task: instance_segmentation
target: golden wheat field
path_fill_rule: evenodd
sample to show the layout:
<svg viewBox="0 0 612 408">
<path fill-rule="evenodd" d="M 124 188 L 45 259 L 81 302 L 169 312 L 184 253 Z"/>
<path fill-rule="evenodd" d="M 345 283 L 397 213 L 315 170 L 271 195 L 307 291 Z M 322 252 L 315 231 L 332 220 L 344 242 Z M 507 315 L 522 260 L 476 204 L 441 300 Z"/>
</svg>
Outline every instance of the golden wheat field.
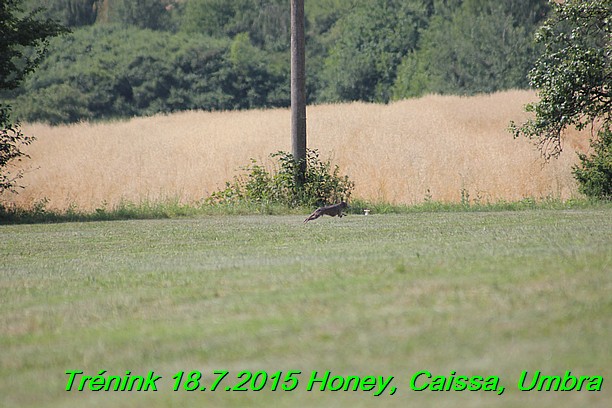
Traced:
<svg viewBox="0 0 612 408">
<path fill-rule="evenodd" d="M 524 105 L 535 100 L 535 93 L 527 91 L 510 91 L 471 97 L 429 96 L 382 105 L 355 103 L 310 106 L 307 111 L 308 147 L 319 150 L 322 159 L 330 159 L 356 183 L 353 197 L 397 204 L 415 204 L 427 199 L 454 203 L 467 193 L 471 200 L 491 201 L 551 197 L 566 199 L 578 195 L 576 183 L 571 174 L 571 167 L 577 160 L 575 151 L 588 148 L 588 136 L 569 133 L 564 140 L 564 151 L 560 158 L 545 165 L 531 142 L 525 139 L 514 140 L 507 130 L 510 120 L 520 122 L 525 119 Z M 27 171 L 20 184 L 27 187 L 18 194 L 3 194 L 2 200 L 25 208 L 42 199 L 48 200 L 48 208 L 65 209 L 71 206 L 85 210 L 114 205 L 123 200 L 132 202 L 178 199 L 182 202 L 196 202 L 223 187 L 252 157 L 272 167 L 269 154 L 279 150 L 290 151 L 290 113 L 288 109 L 225 112 L 187 112 L 107 123 L 88 123 L 55 127 L 39 124 L 23 124 L 24 133 L 36 136 L 36 142 L 24 150 L 32 157 L 19 164 Z"/>
</svg>

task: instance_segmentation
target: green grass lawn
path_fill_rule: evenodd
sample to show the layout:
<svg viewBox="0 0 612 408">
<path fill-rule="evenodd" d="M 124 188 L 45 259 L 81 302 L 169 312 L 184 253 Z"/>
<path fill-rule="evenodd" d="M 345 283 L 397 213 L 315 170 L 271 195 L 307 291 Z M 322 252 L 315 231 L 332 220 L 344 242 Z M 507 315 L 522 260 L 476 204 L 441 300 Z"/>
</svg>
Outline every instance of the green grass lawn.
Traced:
<svg viewBox="0 0 612 408">
<path fill-rule="evenodd" d="M 44 224 L 0 226 L 0 407 L 34 407 L 337 406 L 604 407 L 612 400 L 612 209 L 595 209 L 395 214 L 325 218 L 303 225 L 303 216 L 212 216 L 184 219 Z M 105 376 L 156 372 L 158 391 L 65 391 L 71 369 L 93 376 L 106 369 Z M 440 376 L 497 376 L 506 391 L 501 395 L 483 391 L 412 391 L 410 384 L 413 374 L 425 370 Z M 516 385 L 523 370 L 551 375 L 604 376 L 602 392 L 520 392 Z M 393 376 L 394 396 L 387 390 L 380 397 L 365 391 L 306 391 L 312 371 L 340 376 Z M 272 380 L 259 392 L 224 391 L 236 385 L 241 371 L 268 373 L 300 371 L 295 391 L 270 391 Z M 187 376 L 194 370 L 204 374 L 198 385 L 210 387 L 219 370 L 229 371 L 216 391 L 184 391 Z M 185 371 L 180 391 L 172 392 L 175 373 Z"/>
</svg>

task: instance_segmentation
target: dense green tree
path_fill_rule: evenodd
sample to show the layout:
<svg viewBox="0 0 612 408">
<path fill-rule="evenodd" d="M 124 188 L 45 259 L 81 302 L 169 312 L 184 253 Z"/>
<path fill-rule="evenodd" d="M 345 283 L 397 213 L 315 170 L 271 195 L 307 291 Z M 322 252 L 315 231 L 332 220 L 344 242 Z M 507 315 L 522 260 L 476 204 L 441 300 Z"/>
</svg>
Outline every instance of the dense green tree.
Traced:
<svg viewBox="0 0 612 408">
<path fill-rule="evenodd" d="M 79 29 L 73 36 L 52 41 L 54 51 L 43 63 L 40 69 L 26 81 L 15 97 L 15 104 L 19 113 L 25 120 L 47 122 L 55 124 L 79 121 L 136 116 L 193 109 L 243 109 L 259 107 L 288 106 L 288 62 L 270 63 L 267 52 L 251 45 L 247 34 L 237 36 L 233 41 L 212 38 L 194 34 L 179 34 L 110 25 L 102 25 Z"/>
<path fill-rule="evenodd" d="M 224 37 L 228 35 L 228 26 L 232 25 L 233 20 L 235 16 L 235 5 L 230 2 L 223 0 L 191 0 L 187 2 L 182 28 L 185 32 L 192 33 L 199 33 L 214 37 Z"/>
<path fill-rule="evenodd" d="M 515 136 L 523 135 L 537 140 L 544 156 L 548 158 L 558 155 L 561 151 L 561 134 L 567 127 L 572 126 L 582 129 L 591 126 L 602 128 L 610 128 L 612 121 L 612 67 L 611 63 L 612 49 L 612 0 L 594 0 L 587 2 L 575 0 L 568 0 L 562 3 L 554 4 L 554 12 L 538 32 L 536 40 L 544 46 L 544 50 L 530 74 L 531 85 L 538 91 L 539 102 L 528 105 L 527 110 L 536 116 L 519 127 L 514 126 Z"/>
<path fill-rule="evenodd" d="M 388 101 L 391 96 L 390 92 L 396 76 L 396 70 L 403 56 L 416 47 L 420 27 L 424 25 L 425 7 L 419 2 L 409 2 L 398 0 L 375 0 L 357 3 L 351 11 L 339 19 L 328 39 L 332 45 L 326 58 L 320 77 L 323 83 L 320 95 L 320 99 L 333 101 L 348 100 L 360 100 L 382 102 Z"/>
<path fill-rule="evenodd" d="M 104 0 L 24 0 L 24 9 L 29 10 L 33 10 L 40 9 L 40 13 L 44 18 L 54 20 L 67 27 L 79 27 L 94 24 L 98 18 L 98 14 L 103 5 Z"/>
<path fill-rule="evenodd" d="M 136 27 L 144 29 L 161 30 L 169 28 L 171 16 L 170 14 L 171 8 L 167 6 L 171 3 L 159 0 L 114 0 L 113 5 L 114 13 L 116 16 L 113 21 L 119 22 L 128 27 Z"/>
<path fill-rule="evenodd" d="M 479 0 L 463 0 L 455 3 L 461 4 L 461 8 L 472 14 L 477 14 L 483 12 L 493 16 L 500 11 L 509 16 L 511 16 L 515 23 L 527 27 L 539 25 L 546 17 L 550 9 L 549 1 L 545 0 L 519 0 L 505 1 Z"/>
<path fill-rule="evenodd" d="M 365 0 L 310 0 L 305 2 L 305 10 L 308 28 L 311 38 L 324 34 L 330 31 L 339 19 L 350 12 L 354 7 Z"/>
<path fill-rule="evenodd" d="M 20 0 L 1 0 L 0 5 L 0 91 L 13 89 L 17 87 L 28 73 L 32 72 L 40 63 L 46 52 L 49 38 L 67 32 L 65 28 L 53 21 L 38 18 L 38 12 L 23 13 Z M 6 190 L 14 191 L 18 180 L 23 174 L 19 171 L 13 173 L 9 168 L 14 161 L 26 155 L 19 149 L 32 142 L 33 138 L 22 133 L 19 123 L 11 119 L 11 106 L 0 103 L 0 193 Z"/>
<path fill-rule="evenodd" d="M 282 65 L 276 65 L 268 61 L 273 55 L 252 45 L 247 32 L 236 35 L 230 46 L 228 60 L 231 64 L 228 75 L 224 80 L 223 88 L 230 93 L 235 102 L 233 108 L 249 108 L 267 106 L 289 106 L 289 90 L 288 86 L 289 76 L 289 62 L 284 60 Z"/>
<path fill-rule="evenodd" d="M 473 0 L 463 2 L 460 6 L 439 4 L 436 15 L 432 19 L 419 44 L 418 50 L 407 55 L 402 61 L 392 93 L 396 99 L 431 93 L 471 94 L 513 88 L 526 88 L 528 84 L 527 74 L 534 63 L 537 53 L 532 40 L 534 30 L 547 11 L 545 0 L 525 0 L 509 2 L 500 2 L 489 0 Z"/>
<path fill-rule="evenodd" d="M 187 3 L 182 28 L 189 33 L 199 33 L 215 37 L 231 38 L 240 33 L 248 33 L 252 43 L 259 47 L 274 50 L 287 50 L 289 46 L 289 10 L 289 2 L 285 0 L 235 0 L 231 1 L 221 0 L 191 0 Z"/>
<path fill-rule="evenodd" d="M 598 137 L 591 141 L 591 153 L 588 155 L 583 153 L 579 153 L 580 164 L 573 167 L 573 173 L 579 183 L 580 192 L 590 197 L 605 198 L 612 201 L 612 130 L 603 127 L 598 133 Z"/>
<path fill-rule="evenodd" d="M 16 88 L 28 73 L 32 72 L 40 63 L 46 54 L 48 46 L 48 38 L 67 32 L 65 28 L 54 21 L 46 19 L 39 19 L 40 10 L 23 14 L 21 6 L 21 0 L 1 0 L 0 5 L 0 90 Z"/>
</svg>

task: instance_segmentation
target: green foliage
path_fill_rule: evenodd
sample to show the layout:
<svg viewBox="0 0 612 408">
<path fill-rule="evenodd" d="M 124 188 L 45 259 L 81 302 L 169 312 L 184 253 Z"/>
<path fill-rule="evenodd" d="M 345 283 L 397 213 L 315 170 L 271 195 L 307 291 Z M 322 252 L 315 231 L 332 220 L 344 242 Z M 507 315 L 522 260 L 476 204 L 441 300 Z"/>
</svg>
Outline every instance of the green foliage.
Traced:
<svg viewBox="0 0 612 408">
<path fill-rule="evenodd" d="M 527 73 L 532 66 L 537 54 L 532 39 L 533 33 L 537 25 L 546 13 L 546 0 L 527 0 L 508 2 L 483 0 L 464 1 L 459 8 L 455 5 L 451 8 L 439 6 L 437 11 L 421 38 L 417 50 L 406 55 L 401 62 L 393 89 L 394 99 L 417 96 L 427 93 L 454 94 L 470 94 L 495 91 L 514 88 L 526 88 L 528 84 Z"/>
<path fill-rule="evenodd" d="M 361 3 L 364 3 L 364 0 L 307 0 L 304 5 L 307 21 L 307 28 L 311 40 L 316 40 L 316 37 L 328 33 L 342 16 L 349 14 L 351 10 Z"/>
<path fill-rule="evenodd" d="M 12 89 L 18 86 L 27 74 L 31 73 L 40 63 L 47 52 L 48 38 L 68 32 L 65 28 L 54 21 L 40 19 L 40 9 L 24 14 L 22 10 L 22 0 L 3 0 L 0 4 L 0 90 Z"/>
<path fill-rule="evenodd" d="M 115 21 L 122 23 L 125 26 L 131 26 L 146 29 L 164 29 L 170 25 L 170 14 L 166 8 L 166 5 L 161 0 L 115 0 L 116 8 L 115 14 L 117 15 Z"/>
<path fill-rule="evenodd" d="M 228 27 L 232 22 L 236 13 L 235 9 L 237 6 L 236 2 L 230 2 L 223 0 L 192 0 L 187 3 L 182 30 L 191 33 L 200 33 L 211 36 L 224 37 L 228 35 L 230 30 Z"/>
<path fill-rule="evenodd" d="M 299 167 L 301 163 L 295 161 L 292 154 L 280 151 L 271 155 L 272 158 L 277 158 L 279 168 L 271 172 L 252 158 L 251 164 L 243 168 L 245 174 L 234 178 L 233 182 L 226 182 L 226 189 L 213 193 L 207 201 L 212 204 L 239 204 L 244 202 L 262 204 L 281 204 L 291 208 L 298 207 L 314 207 L 348 200 L 354 187 L 354 183 L 346 176 L 340 176 L 338 165 L 332 168 L 331 161 L 320 161 L 317 150 L 308 150 L 306 159 L 306 172 L 303 184 L 299 185 L 296 181 Z"/>
<path fill-rule="evenodd" d="M 612 132 L 609 128 L 599 132 L 598 138 L 592 140 L 590 145 L 593 152 L 589 155 L 583 154 L 579 154 L 580 166 L 574 166 L 573 172 L 580 185 L 580 191 L 589 197 L 596 198 L 612 199 Z"/>
<path fill-rule="evenodd" d="M 72 38 L 51 42 L 52 63 L 44 64 L 23 87 L 9 96 L 16 113 L 24 115 L 24 119 L 58 123 L 126 117 L 193 109 L 215 110 L 284 107 L 290 104 L 289 85 L 290 3 L 284 0 L 43 0 L 23 0 L 31 10 L 42 5 L 41 15 L 78 28 Z M 549 9 L 546 0 L 520 0 L 509 2 L 489 0 L 308 0 L 306 4 L 307 103 L 320 103 L 353 100 L 380 102 L 430 93 L 451 93 L 468 94 L 527 87 L 527 74 L 535 59 L 537 49 L 532 43 L 532 34 Z"/>
<path fill-rule="evenodd" d="M 25 9 L 30 10 L 40 9 L 40 13 L 45 18 L 54 20 L 65 26 L 75 28 L 99 24 L 119 24 L 125 26 L 156 30 L 175 31 L 179 25 L 185 2 L 181 0 L 23 0 Z"/>
<path fill-rule="evenodd" d="M 288 62 L 280 67 L 266 62 L 275 57 L 271 54 L 251 44 L 249 34 L 245 32 L 236 35 L 230 46 L 227 60 L 231 65 L 231 73 L 224 83 L 224 88 L 238 101 L 243 105 L 238 108 L 270 106 L 269 101 L 276 101 L 271 104 L 277 106 L 284 106 L 289 104 L 289 96 L 285 84 L 289 82 Z"/>
<path fill-rule="evenodd" d="M 46 53 L 49 38 L 68 32 L 65 28 L 50 20 L 39 20 L 37 11 L 23 14 L 21 0 L 3 0 L 0 4 L 0 90 L 10 90 L 16 88 L 23 80 L 26 75 L 30 73 L 39 65 Z M 11 120 L 11 107 L 0 103 L 0 194 L 6 190 L 15 192 L 17 180 L 22 177 L 22 171 L 12 172 L 7 169 L 15 161 L 27 156 L 19 149 L 33 142 L 34 138 L 23 134 L 19 123 Z"/>
<path fill-rule="evenodd" d="M 13 122 L 10 116 L 11 108 L 0 104 L 0 168 L 2 171 L 0 174 L 0 195 L 5 191 L 16 192 L 16 182 L 22 176 L 23 171 L 12 172 L 7 169 L 15 160 L 19 161 L 22 157 L 29 157 L 20 150 L 23 146 L 28 145 L 33 142 L 34 138 L 23 134 L 18 122 Z"/>
<path fill-rule="evenodd" d="M 261 48 L 278 51 L 288 49 L 290 36 L 290 3 L 284 0 L 235 0 L 231 1 L 223 0 L 190 0 L 187 4 L 182 29 L 189 33 L 198 33 L 220 38 L 231 38 L 240 33 L 247 33 L 255 45 Z"/>
<path fill-rule="evenodd" d="M 24 0 L 24 7 L 29 10 L 34 10 L 43 7 L 40 11 L 41 15 L 48 19 L 54 20 L 67 27 L 79 27 L 94 24 L 98 18 L 99 12 L 103 7 L 106 0 Z"/>
<path fill-rule="evenodd" d="M 377 0 L 361 3 L 337 21 L 327 41 L 333 42 L 319 78 L 323 81 L 320 98 L 331 101 L 358 100 L 385 102 L 389 101 L 391 87 L 395 80 L 396 70 L 403 56 L 416 47 L 419 29 L 424 25 L 424 8 L 416 2 Z"/>
<path fill-rule="evenodd" d="M 545 159 L 557 156 L 561 153 L 561 135 L 566 128 L 572 126 L 582 129 L 588 126 L 595 126 L 605 131 L 599 135 L 605 135 L 612 124 L 612 65 L 610 60 L 612 53 L 612 0 L 594 0 L 586 2 L 579 0 L 568 0 L 563 2 L 553 4 L 554 12 L 538 32 L 537 39 L 545 48 L 530 74 L 531 85 L 538 91 L 539 101 L 527 106 L 527 111 L 535 113 L 535 117 L 521 125 L 511 124 L 511 128 L 515 136 L 524 136 L 535 139 Z"/>
<path fill-rule="evenodd" d="M 239 36 L 233 42 L 192 34 L 164 32 L 121 27 L 116 25 L 102 25 L 79 29 L 70 37 L 58 39 L 52 42 L 54 51 L 41 66 L 41 70 L 29 78 L 14 96 L 16 110 L 24 120 L 48 122 L 54 124 L 75 122 L 81 120 L 94 120 L 149 115 L 157 113 L 196 109 L 212 110 L 243 109 L 258 107 L 286 106 L 289 100 L 288 83 L 288 68 L 280 69 L 274 65 L 265 64 L 268 53 L 250 45 L 247 37 Z"/>
</svg>

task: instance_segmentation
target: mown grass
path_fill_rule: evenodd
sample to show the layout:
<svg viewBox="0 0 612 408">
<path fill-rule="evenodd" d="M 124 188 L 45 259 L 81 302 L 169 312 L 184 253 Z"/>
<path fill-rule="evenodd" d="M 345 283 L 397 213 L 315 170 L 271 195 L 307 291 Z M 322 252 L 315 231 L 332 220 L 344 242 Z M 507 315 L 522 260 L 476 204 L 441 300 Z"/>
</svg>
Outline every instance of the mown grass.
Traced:
<svg viewBox="0 0 612 408">
<path fill-rule="evenodd" d="M 422 212 L 321 219 L 304 225 L 302 215 L 258 216 L 212 216 L 169 219 L 0 226 L 0 406 L 39 407 L 323 406 L 471 406 L 604 407 L 610 400 L 612 313 L 611 289 L 612 241 L 612 211 L 605 206 L 567 210 L 529 210 L 510 212 Z M 229 370 L 234 379 L 239 370 L 301 371 L 300 384 L 294 392 L 172 392 L 172 376 L 178 371 L 201 370 L 209 383 L 213 370 Z M 129 370 L 140 375 L 152 370 L 163 378 L 158 392 L 66 392 L 67 370 L 81 370 L 93 375 L 103 370 L 116 375 Z M 498 375 L 507 391 L 501 396 L 483 392 L 414 392 L 409 389 L 410 376 L 420 369 L 447 376 L 452 369 L 463 375 Z M 374 397 L 368 393 L 304 391 L 311 370 L 347 375 L 393 375 L 397 394 Z M 605 379 L 602 392 L 519 392 L 515 385 L 522 370 L 540 370 L 548 374 L 602 375 Z"/>
</svg>

